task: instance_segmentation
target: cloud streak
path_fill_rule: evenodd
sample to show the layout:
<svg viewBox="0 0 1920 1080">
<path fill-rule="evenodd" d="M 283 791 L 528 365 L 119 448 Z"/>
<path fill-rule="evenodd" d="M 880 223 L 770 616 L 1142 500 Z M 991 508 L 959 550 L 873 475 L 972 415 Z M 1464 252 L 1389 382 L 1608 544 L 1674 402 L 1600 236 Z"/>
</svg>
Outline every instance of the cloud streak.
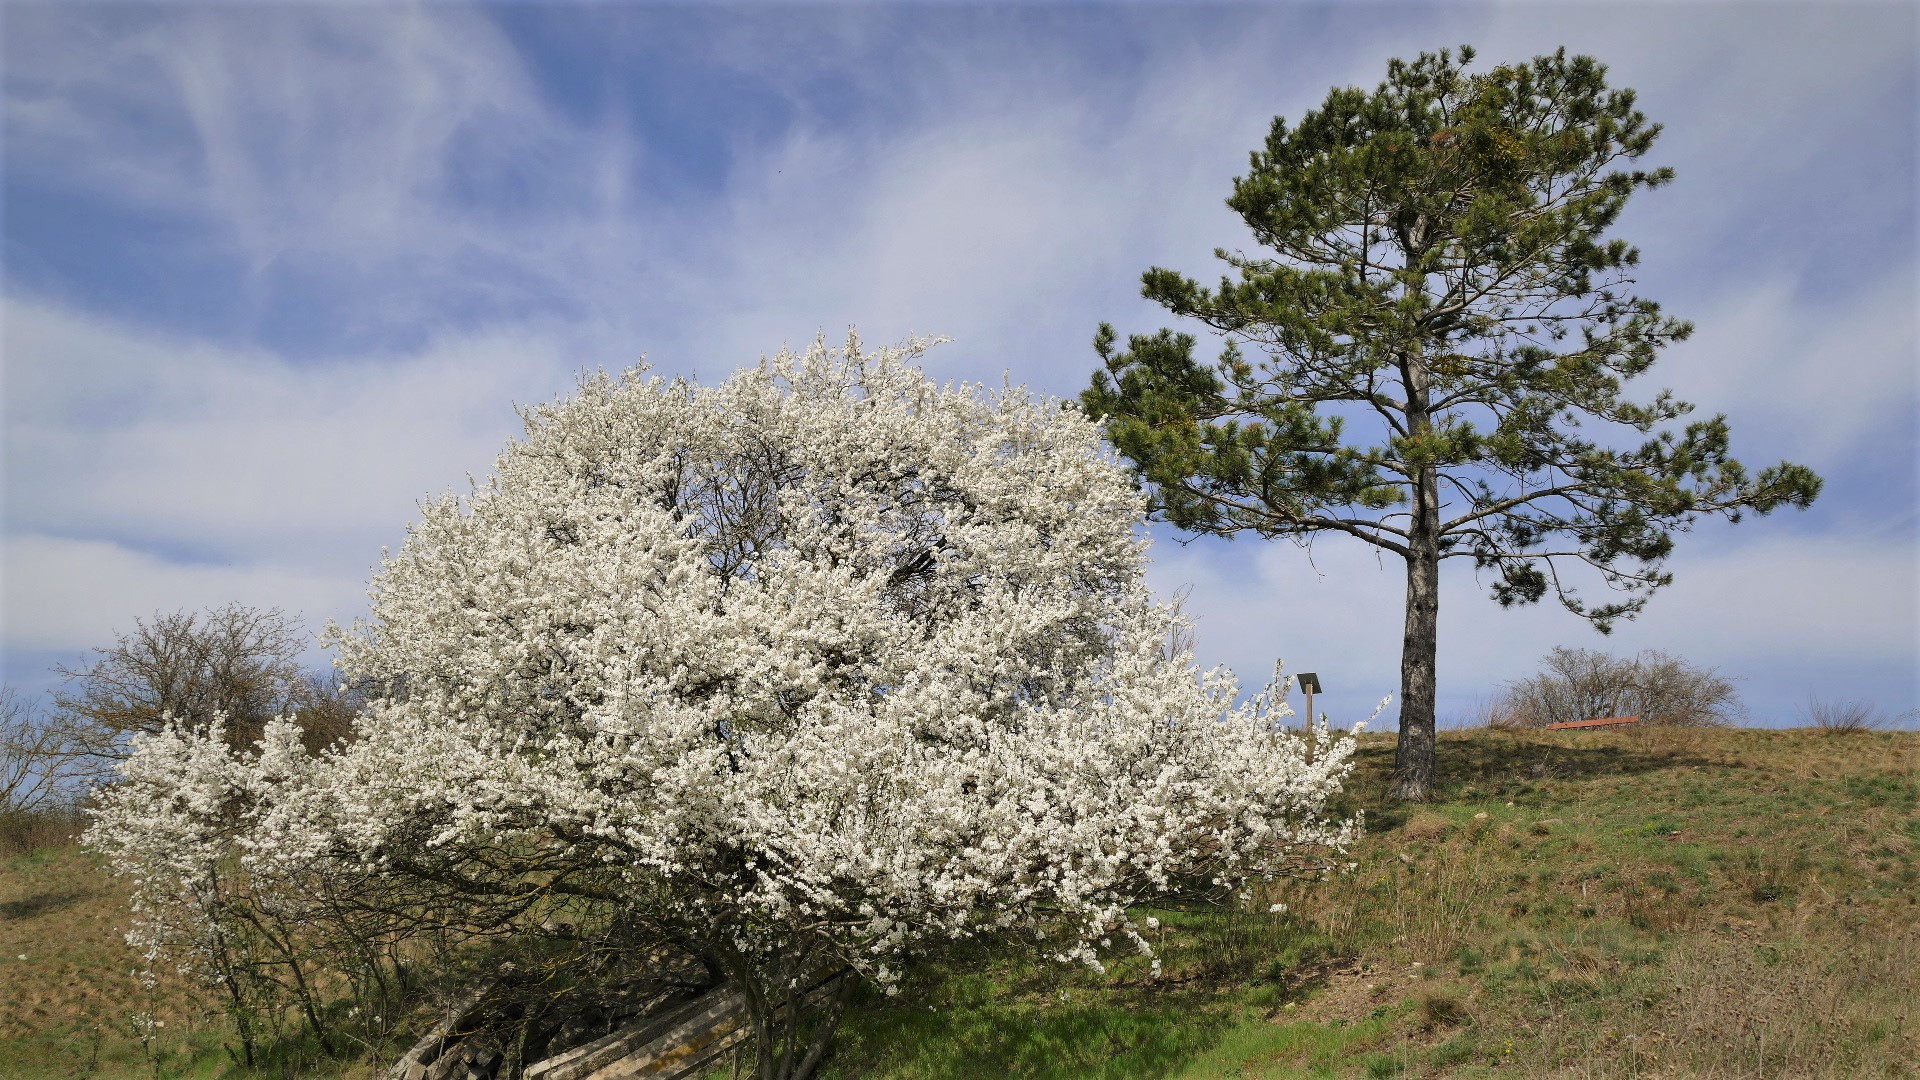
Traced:
<svg viewBox="0 0 1920 1080">
<path fill-rule="evenodd" d="M 625 366 L 643 351 L 666 370 L 710 379 L 777 347 L 856 324 L 871 341 L 938 332 L 957 339 L 929 357 L 942 377 L 1027 382 L 1065 396 L 1085 383 L 1097 321 L 1140 333 L 1167 321 L 1137 296 L 1137 274 L 1154 263 L 1208 277 L 1211 248 L 1246 241 L 1221 199 L 1275 112 L 1298 116 L 1336 83 L 1373 84 L 1390 56 L 1476 39 L 1489 63 L 1575 40 L 1641 92 L 1683 180 L 1635 205 L 1622 229 L 1646 249 L 1646 289 L 1701 326 L 1651 377 L 1732 418 L 1738 452 L 1751 463 L 1805 459 L 1836 481 L 1812 516 L 1681 539 L 1680 585 L 1620 640 L 1655 642 L 1749 674 L 1806 645 L 1901 709 L 1920 703 L 1911 665 L 1915 605 L 1912 101 L 1883 104 L 1871 130 L 1908 132 L 1905 187 L 1879 143 L 1833 117 L 1913 78 L 1910 12 L 1823 22 L 1811 7 L 1745 20 L 1722 8 L 1647 10 L 1659 33 L 1629 33 L 1593 11 L 1466 6 L 1385 21 L 1335 9 L 992 13 L 807 11 L 714 21 L 663 9 L 566 9 L 539 24 L 463 9 L 71 9 L 10 11 L 5 55 L 7 175 L 29 204 L 54 188 L 134 223 L 125 237 L 41 231 L 9 218 L 6 349 L 6 643 L 11 659 L 94 644 L 152 609 L 253 598 L 347 619 L 381 543 L 396 543 L 418 497 L 463 483 L 518 427 L 508 406 L 562 393 L 578 368 Z M 1193 583 L 1205 654 L 1257 677 L 1274 654 L 1342 656 L 1368 698 L 1395 679 L 1399 581 L 1332 543 L 1316 552 L 1324 580 L 1293 549 L 1246 543 L 1161 547 L 1158 581 Z M 1570 615 L 1499 613 L 1464 578 L 1448 584 L 1442 679 L 1460 693 L 1523 673 L 1549 642 L 1591 640 Z M 1831 202 L 1819 229 L 1854 242 L 1847 261 L 1807 247 L 1813 226 L 1755 228 L 1816 196 Z M 123 251 L 157 254 L 142 278 Z"/>
</svg>

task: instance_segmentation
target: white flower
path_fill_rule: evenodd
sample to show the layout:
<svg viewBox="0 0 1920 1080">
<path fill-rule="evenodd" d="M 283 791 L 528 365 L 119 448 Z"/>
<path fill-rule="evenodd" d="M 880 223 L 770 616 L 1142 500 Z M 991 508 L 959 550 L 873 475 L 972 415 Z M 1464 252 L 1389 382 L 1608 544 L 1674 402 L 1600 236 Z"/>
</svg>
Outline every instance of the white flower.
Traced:
<svg viewBox="0 0 1920 1080">
<path fill-rule="evenodd" d="M 1186 623 L 1145 589 L 1144 502 L 1087 417 L 1024 391 L 935 385 L 913 364 L 928 343 L 867 353 L 853 342 L 779 355 L 712 388 L 633 373 L 585 378 L 572 398 L 525 410 L 526 429 L 469 497 L 432 500 L 372 581 L 370 623 L 329 632 L 348 677 L 393 692 L 372 701 L 351 742 L 309 757 L 292 723 L 275 722 L 254 754 L 228 751 L 215 724 L 139 740 L 90 835 L 136 883 L 136 944 L 204 974 L 244 902 L 319 920 L 328 889 L 438 889 L 449 875 L 507 889 L 530 882 L 590 880 L 599 903 L 651 923 L 729 928 L 713 945 L 755 978 L 792 948 L 853 965 L 894 994 L 900 957 L 989 928 L 1029 930 L 1062 960 L 1100 968 L 1099 948 L 1150 949 L 1125 912 L 1185 881 L 1210 880 L 1240 895 L 1252 881 L 1298 870 L 1310 849 L 1340 850 L 1356 826 L 1325 821 L 1323 808 L 1351 768 L 1352 737 L 1327 739 L 1310 762 L 1302 740 L 1277 730 L 1286 708 L 1279 681 L 1241 708 L 1232 676 L 1166 650 Z M 437 879 L 407 877 L 413 861 L 432 863 Z"/>
</svg>

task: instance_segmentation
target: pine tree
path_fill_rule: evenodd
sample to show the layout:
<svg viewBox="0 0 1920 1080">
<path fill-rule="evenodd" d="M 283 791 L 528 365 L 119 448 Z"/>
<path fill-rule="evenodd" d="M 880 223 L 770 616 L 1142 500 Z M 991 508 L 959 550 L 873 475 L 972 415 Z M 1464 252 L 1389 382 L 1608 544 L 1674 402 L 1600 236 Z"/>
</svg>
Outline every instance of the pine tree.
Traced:
<svg viewBox="0 0 1920 1080">
<path fill-rule="evenodd" d="M 1664 390 L 1642 404 L 1623 398 L 1623 384 L 1647 371 L 1663 349 L 1692 330 L 1632 291 L 1639 251 L 1608 233 L 1633 193 L 1668 183 L 1673 171 L 1637 167 L 1662 130 L 1636 109 L 1633 91 L 1608 87 L 1603 64 L 1564 52 L 1471 75 L 1472 49 L 1394 60 L 1377 90 L 1336 89 L 1295 128 L 1279 117 L 1229 199 L 1263 250 L 1215 252 L 1233 271 L 1212 290 L 1167 268 L 1143 274 L 1143 295 L 1226 336 L 1217 364 L 1196 362 L 1193 336 L 1166 330 L 1130 338 L 1123 351 L 1110 324 L 1094 340 L 1104 365 L 1081 398 L 1153 496 L 1157 515 L 1190 532 L 1308 540 L 1320 533 L 1343 534 L 1405 559 L 1407 582 L 1396 795 L 1422 800 L 1434 782 L 1435 678 L 1440 561 L 1471 558 L 1503 606 L 1537 602 L 1549 593 L 1604 633 L 1672 579 L 1664 568 L 1675 534 L 1705 514 L 1729 518 L 1811 503 L 1822 481 L 1806 467 L 1784 462 L 1751 475 L 1731 455 L 1724 416 L 1664 428 L 1693 409 Z M 1589 606 L 1570 574 L 1582 563 L 1620 595 Z"/>
</svg>

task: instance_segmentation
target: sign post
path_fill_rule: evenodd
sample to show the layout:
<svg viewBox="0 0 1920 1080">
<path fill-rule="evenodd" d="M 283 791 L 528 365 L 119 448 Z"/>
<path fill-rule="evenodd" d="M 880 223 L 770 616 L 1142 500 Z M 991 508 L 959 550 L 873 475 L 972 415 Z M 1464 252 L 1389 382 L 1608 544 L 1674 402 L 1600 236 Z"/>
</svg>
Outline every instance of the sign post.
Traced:
<svg viewBox="0 0 1920 1080">
<path fill-rule="evenodd" d="M 1309 764 L 1313 763 L 1315 751 L 1315 716 L 1313 702 L 1314 694 L 1320 691 L 1321 687 L 1316 672 L 1301 672 L 1296 677 L 1296 682 L 1306 695 L 1306 759 Z"/>
</svg>

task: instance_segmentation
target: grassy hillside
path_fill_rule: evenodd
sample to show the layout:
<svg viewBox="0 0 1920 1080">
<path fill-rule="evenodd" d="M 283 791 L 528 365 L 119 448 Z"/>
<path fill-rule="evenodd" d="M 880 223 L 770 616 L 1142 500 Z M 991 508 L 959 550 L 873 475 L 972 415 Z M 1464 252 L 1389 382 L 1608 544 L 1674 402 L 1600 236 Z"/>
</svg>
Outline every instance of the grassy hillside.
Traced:
<svg viewBox="0 0 1920 1080">
<path fill-rule="evenodd" d="M 148 987 L 133 975 L 142 958 L 121 939 L 128 919 L 125 894 L 93 858 L 69 844 L 9 858 L 0 872 L 0 1076 L 7 1080 L 91 1076 L 154 1077 L 156 1061 L 166 1067 L 162 1075 L 211 1075 L 225 1056 L 219 1049 L 222 1030 L 210 999 L 175 977 Z"/>
<path fill-rule="evenodd" d="M 862 999 L 846 1022 L 829 1077 L 1227 1077 L 1500 1075 L 1858 1077 L 1920 1074 L 1920 733 L 1730 731 L 1443 734 L 1441 798 L 1411 811 L 1384 803 L 1391 738 L 1369 741 L 1347 800 L 1369 817 L 1355 872 L 1328 884 L 1287 883 L 1242 912 L 1161 912 L 1166 976 L 1156 982 L 1132 959 L 1099 976 L 1000 951 L 921 971 L 899 997 Z M 210 1000 L 178 984 L 143 989 L 128 973 L 138 962 L 118 941 L 121 894 L 87 855 L 65 848 L 8 860 L 0 887 L 0 1076 L 230 1075 Z M 271 1075 L 340 1076 L 365 1071 L 365 1064 L 322 1063 L 293 1052 Z"/>
</svg>

